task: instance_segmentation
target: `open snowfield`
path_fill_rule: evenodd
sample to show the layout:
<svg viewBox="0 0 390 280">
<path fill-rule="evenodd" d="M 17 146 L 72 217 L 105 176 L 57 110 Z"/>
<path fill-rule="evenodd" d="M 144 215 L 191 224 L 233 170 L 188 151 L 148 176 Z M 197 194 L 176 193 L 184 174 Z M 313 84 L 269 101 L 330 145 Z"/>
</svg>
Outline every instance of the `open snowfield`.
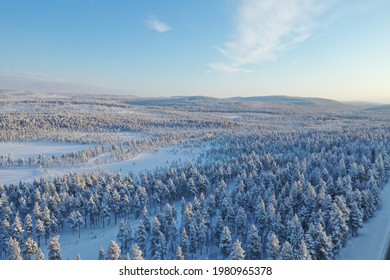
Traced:
<svg viewBox="0 0 390 280">
<path fill-rule="evenodd" d="M 35 178 L 39 179 L 41 177 L 52 178 L 63 175 L 70 172 L 81 172 L 83 173 L 100 171 L 116 173 L 120 171 L 125 174 L 130 171 L 136 174 L 144 170 L 152 170 L 161 167 L 168 166 L 174 162 L 178 162 L 195 161 L 199 157 L 200 153 L 206 149 L 207 145 L 196 148 L 172 147 L 166 147 L 156 151 L 148 151 L 141 154 L 132 159 L 113 163 L 90 164 L 84 167 L 55 167 L 46 169 L 33 167 L 3 168 L 0 169 L 0 184 L 8 184 L 13 183 L 17 184 L 21 181 L 32 182 Z M 20 147 L 19 155 L 28 153 L 28 148 L 24 147 L 22 143 L 18 143 L 10 146 L 15 147 L 21 146 Z M 73 147 L 85 147 L 88 145 L 73 145 Z M 28 145 L 31 149 L 32 145 Z M 43 147 L 43 145 L 37 147 Z"/>
<path fill-rule="evenodd" d="M 364 227 L 359 231 L 359 235 L 349 241 L 346 247 L 342 249 L 338 257 L 341 260 L 382 260 L 386 258 L 387 249 L 389 245 L 390 237 L 390 181 L 383 190 L 381 195 L 382 199 L 382 207 L 375 213 L 373 217 L 366 222 Z"/>
<path fill-rule="evenodd" d="M 67 260 L 75 260 L 77 255 L 80 254 L 81 259 L 88 260 L 98 260 L 98 251 L 101 245 L 106 252 L 111 240 L 115 241 L 119 228 L 120 223 L 118 219 L 118 222 L 115 226 L 114 222 L 104 228 L 101 227 L 93 230 L 88 229 L 84 229 L 84 225 L 82 225 L 81 234 L 79 239 L 77 231 L 73 235 L 69 228 L 66 229 L 64 234 L 60 235 L 61 249 L 61 253 L 62 259 Z M 46 256 L 48 255 L 47 245 L 45 244 L 43 239 L 41 246 L 43 251 Z M 131 222 L 133 230 L 133 233 L 137 228 L 135 222 Z"/>
<path fill-rule="evenodd" d="M 17 158 L 23 157 L 26 159 L 29 157 L 35 157 L 39 155 L 51 156 L 52 155 L 59 155 L 72 152 L 81 151 L 94 146 L 92 145 L 85 145 L 81 144 L 69 143 L 49 142 L 43 141 L 41 142 L 24 142 L 26 143 L 18 142 L 6 142 L 0 143 L 0 154 L 7 155 L 10 153 L 14 159 Z"/>
</svg>

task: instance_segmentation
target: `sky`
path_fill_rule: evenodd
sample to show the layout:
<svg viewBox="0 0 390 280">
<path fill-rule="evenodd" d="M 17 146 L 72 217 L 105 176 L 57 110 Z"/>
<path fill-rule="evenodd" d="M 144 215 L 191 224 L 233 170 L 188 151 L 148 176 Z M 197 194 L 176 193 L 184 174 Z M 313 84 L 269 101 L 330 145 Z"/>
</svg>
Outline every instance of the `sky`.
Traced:
<svg viewBox="0 0 390 280">
<path fill-rule="evenodd" d="M 140 96 L 202 95 L 218 97 L 276 95 L 321 97 L 345 101 L 355 100 L 390 103 L 390 1 L 386 0 L 160 0 L 0 0 L 0 88 L 26 89 L 48 91 L 129 94 Z"/>
</svg>

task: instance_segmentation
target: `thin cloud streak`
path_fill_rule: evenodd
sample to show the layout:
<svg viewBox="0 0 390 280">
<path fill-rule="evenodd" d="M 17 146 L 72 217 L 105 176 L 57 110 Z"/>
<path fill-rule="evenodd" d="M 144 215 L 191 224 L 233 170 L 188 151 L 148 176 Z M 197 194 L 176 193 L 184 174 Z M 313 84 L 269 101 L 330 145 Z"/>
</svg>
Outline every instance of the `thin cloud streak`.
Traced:
<svg viewBox="0 0 390 280">
<path fill-rule="evenodd" d="M 334 1 L 329 1 L 324 6 L 323 1 L 315 0 L 242 0 L 238 10 L 236 27 L 231 39 L 227 42 L 219 50 L 221 54 L 227 58 L 228 63 L 223 63 L 233 68 L 241 69 L 242 66 L 261 63 L 276 60 L 279 54 L 294 47 L 300 43 L 308 39 L 320 25 L 321 17 L 329 8 Z M 210 65 L 220 64 L 220 61 Z"/>
<path fill-rule="evenodd" d="M 212 63 L 208 65 L 208 67 L 210 70 L 210 72 L 216 72 L 229 74 L 238 73 L 249 73 L 253 71 L 233 66 L 228 64 L 217 62 L 216 63 Z"/>
<path fill-rule="evenodd" d="M 164 33 L 170 31 L 172 28 L 167 24 L 161 21 L 156 17 L 152 16 L 153 17 L 149 17 L 146 21 L 146 24 L 148 28 L 155 31 L 160 33 Z"/>
</svg>

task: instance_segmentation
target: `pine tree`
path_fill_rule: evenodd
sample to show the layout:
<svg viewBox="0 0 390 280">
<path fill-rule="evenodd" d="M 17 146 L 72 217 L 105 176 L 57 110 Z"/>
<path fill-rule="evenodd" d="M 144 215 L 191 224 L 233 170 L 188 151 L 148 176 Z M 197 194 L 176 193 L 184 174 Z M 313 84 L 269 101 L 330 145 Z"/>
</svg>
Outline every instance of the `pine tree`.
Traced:
<svg viewBox="0 0 390 280">
<path fill-rule="evenodd" d="M 220 239 L 219 245 L 219 249 L 222 256 L 225 259 L 229 256 L 232 250 L 232 240 L 231 233 L 228 226 L 224 226 Z"/>
<path fill-rule="evenodd" d="M 341 211 L 337 206 L 336 203 L 333 203 L 332 206 L 330 213 L 329 226 L 329 230 L 331 239 L 333 244 L 332 249 L 335 255 L 337 255 L 340 251 L 342 247 L 346 244 L 348 236 L 349 230 L 348 226 L 345 220 Z"/>
<path fill-rule="evenodd" d="M 121 218 L 119 230 L 117 235 L 117 239 L 120 245 L 121 250 L 123 253 L 127 253 L 130 249 L 131 244 L 133 240 L 131 225 L 129 224 L 127 220 L 125 221 L 122 219 Z"/>
<path fill-rule="evenodd" d="M 27 237 L 31 237 L 32 236 L 33 228 L 33 223 L 32 218 L 30 214 L 27 214 L 25 218 L 25 230 L 26 228 Z"/>
<path fill-rule="evenodd" d="M 98 260 L 105 260 L 105 252 L 102 246 L 101 245 L 99 251 L 98 256 Z"/>
<path fill-rule="evenodd" d="M 124 260 L 130 260 L 131 258 L 130 257 L 130 253 L 128 252 L 121 258 Z"/>
<path fill-rule="evenodd" d="M 315 235 L 314 243 L 315 245 L 315 255 L 316 259 L 321 260 L 328 260 L 333 259 L 333 247 L 332 240 L 326 233 L 323 229 L 323 228 L 319 223 L 316 228 Z"/>
<path fill-rule="evenodd" d="M 39 219 L 37 219 L 36 224 L 36 229 L 35 229 L 38 241 L 38 248 L 41 245 L 40 240 L 41 240 L 41 236 L 44 234 L 45 230 L 44 223 Z"/>
<path fill-rule="evenodd" d="M 14 221 L 12 225 L 12 236 L 17 240 L 19 244 L 22 244 L 23 240 L 23 236 L 24 230 L 19 217 L 19 216 L 18 212 L 15 217 Z"/>
<path fill-rule="evenodd" d="M 78 210 L 71 212 L 68 218 L 68 221 L 73 231 L 78 230 L 78 235 L 80 239 L 80 228 L 84 221 L 82 216 Z"/>
<path fill-rule="evenodd" d="M 173 207 L 169 204 L 167 202 L 165 209 L 165 215 L 164 219 L 165 227 L 165 235 L 167 236 L 168 240 L 172 241 L 176 240 L 177 237 L 176 220 L 174 216 L 174 211 Z"/>
<path fill-rule="evenodd" d="M 107 201 L 105 200 L 103 200 L 100 212 L 99 211 L 99 215 L 103 222 L 103 229 L 105 226 L 106 222 L 109 223 L 110 217 L 111 215 L 109 206 Z"/>
<path fill-rule="evenodd" d="M 293 260 L 294 258 L 294 254 L 292 245 L 287 241 L 285 241 L 282 246 L 280 253 L 280 255 L 281 259 L 286 260 Z"/>
<path fill-rule="evenodd" d="M 133 260 L 144 260 L 143 255 L 143 253 L 139 246 L 137 244 L 133 244 L 132 246 Z"/>
<path fill-rule="evenodd" d="M 4 218 L 0 226 L 0 257 L 5 257 L 7 251 L 9 240 L 9 239 L 11 232 L 11 226 L 7 218 Z"/>
<path fill-rule="evenodd" d="M 214 229 L 214 235 L 217 243 L 219 243 L 220 239 L 224 226 L 223 219 L 222 220 L 221 216 L 218 216 L 215 228 Z"/>
<path fill-rule="evenodd" d="M 38 251 L 38 252 L 36 260 L 45 260 L 45 258 L 44 254 L 40 248 Z"/>
<path fill-rule="evenodd" d="M 146 244 L 147 232 L 145 226 L 143 222 L 143 220 L 140 220 L 138 229 L 137 234 L 137 241 L 140 248 L 143 252 L 146 252 Z"/>
<path fill-rule="evenodd" d="M 184 258 L 188 259 L 188 255 L 189 241 L 186 229 L 184 227 L 181 235 L 180 244 L 180 245 L 182 253 L 184 257 Z"/>
<path fill-rule="evenodd" d="M 272 232 L 270 232 L 267 239 L 267 246 L 266 244 L 267 254 L 268 258 L 271 259 L 275 260 L 279 258 L 280 252 L 280 246 L 278 237 Z"/>
<path fill-rule="evenodd" d="M 50 229 L 51 217 L 49 208 L 46 205 L 42 213 L 42 217 L 45 231 L 45 242 L 47 245 L 47 242 L 50 236 Z"/>
<path fill-rule="evenodd" d="M 142 212 L 142 220 L 145 227 L 146 231 L 147 232 L 149 233 L 151 229 L 151 225 L 150 221 L 148 217 L 148 210 L 146 206 L 144 206 Z"/>
<path fill-rule="evenodd" d="M 118 245 L 115 241 L 111 240 L 109 247 L 107 251 L 107 259 L 110 260 L 120 260 L 121 258 L 121 251 Z"/>
<path fill-rule="evenodd" d="M 249 246 L 248 259 L 253 260 L 258 260 L 262 258 L 262 245 L 261 238 L 259 235 L 258 230 L 255 225 L 252 225 L 251 229 L 249 233 L 248 242 Z"/>
<path fill-rule="evenodd" d="M 350 212 L 350 222 L 349 227 L 353 236 L 357 236 L 358 234 L 358 230 L 363 227 L 363 217 L 364 217 L 363 213 L 358 207 L 356 202 L 354 201 L 352 204 Z"/>
<path fill-rule="evenodd" d="M 24 251 L 23 253 L 24 259 L 29 260 L 31 260 L 33 255 L 35 255 L 38 251 L 38 247 L 34 240 L 32 240 L 29 236 L 26 241 Z"/>
<path fill-rule="evenodd" d="M 287 222 L 287 230 L 286 228 L 287 239 L 291 245 L 295 248 L 297 248 L 299 243 L 302 239 L 304 235 L 304 232 L 302 228 L 301 223 L 298 217 L 299 216 L 295 214 L 291 220 Z"/>
<path fill-rule="evenodd" d="M 193 221 L 190 226 L 189 243 L 189 250 L 191 254 L 192 252 L 192 258 L 194 254 L 195 254 L 198 247 L 198 239 L 197 230 L 195 225 Z"/>
<path fill-rule="evenodd" d="M 185 260 L 185 258 L 182 252 L 181 246 L 179 246 L 177 247 L 176 260 Z"/>
<path fill-rule="evenodd" d="M 9 237 L 9 259 L 12 260 L 22 260 L 21 251 L 19 245 L 19 243 L 16 238 Z"/>
<path fill-rule="evenodd" d="M 311 260 L 311 255 L 309 250 L 306 245 L 305 241 L 302 239 L 300 242 L 298 249 L 295 250 L 294 259 L 299 260 Z"/>
<path fill-rule="evenodd" d="M 238 240 L 236 240 L 236 241 L 233 245 L 232 251 L 229 256 L 229 259 L 232 260 L 244 260 L 245 256 L 245 252 L 241 246 L 241 242 Z"/>
<path fill-rule="evenodd" d="M 245 241 L 245 240 L 247 233 L 247 226 L 248 228 L 247 221 L 247 216 L 243 207 L 240 206 L 238 209 L 235 223 L 237 230 L 238 235 Z"/>
<path fill-rule="evenodd" d="M 49 249 L 49 260 L 61 260 L 61 249 L 60 245 L 59 236 L 54 236 L 50 241 L 48 249 Z"/>
<path fill-rule="evenodd" d="M 166 257 L 166 240 L 164 234 L 160 231 L 158 231 L 157 236 L 152 238 L 152 248 L 153 252 L 152 255 L 154 260 L 164 260 Z"/>
</svg>

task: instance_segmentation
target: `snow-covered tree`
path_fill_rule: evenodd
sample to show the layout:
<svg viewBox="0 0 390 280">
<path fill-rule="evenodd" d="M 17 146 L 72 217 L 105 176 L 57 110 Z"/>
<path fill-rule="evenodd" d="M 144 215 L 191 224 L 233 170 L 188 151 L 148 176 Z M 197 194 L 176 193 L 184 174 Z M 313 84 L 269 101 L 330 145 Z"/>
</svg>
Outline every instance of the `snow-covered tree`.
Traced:
<svg viewBox="0 0 390 280">
<path fill-rule="evenodd" d="M 107 251 L 107 260 L 120 260 L 121 258 L 121 251 L 118 245 L 115 241 L 111 240 L 109 247 Z"/>
<path fill-rule="evenodd" d="M 36 260 L 45 260 L 45 256 L 41 249 L 39 249 L 37 255 Z"/>
<path fill-rule="evenodd" d="M 220 239 L 219 245 L 219 249 L 222 256 L 225 259 L 229 256 L 232 250 L 232 239 L 230 230 L 228 226 L 224 226 Z"/>
<path fill-rule="evenodd" d="M 280 258 L 284 260 L 293 260 L 294 258 L 294 253 L 292 245 L 287 241 L 285 241 L 282 246 L 281 249 L 280 254 Z"/>
<path fill-rule="evenodd" d="M 83 218 L 81 214 L 78 210 L 76 210 L 71 212 L 68 218 L 68 221 L 73 231 L 78 230 L 78 236 L 80 239 L 80 228 L 81 226 L 84 222 Z"/>
<path fill-rule="evenodd" d="M 133 239 L 132 229 L 131 226 L 127 220 L 125 221 L 122 219 L 120 223 L 119 231 L 118 232 L 117 237 L 117 241 L 119 242 L 122 253 L 126 253 L 129 252 Z"/>
<path fill-rule="evenodd" d="M 244 260 L 245 256 L 245 252 L 244 250 L 241 246 L 241 242 L 238 240 L 236 240 L 233 245 L 232 248 L 232 250 L 229 256 L 229 259 L 232 260 Z"/>
<path fill-rule="evenodd" d="M 40 245 L 41 237 L 44 233 L 45 232 L 45 228 L 43 222 L 39 219 L 38 220 L 37 218 L 36 225 L 35 229 L 38 241 L 38 248 Z"/>
<path fill-rule="evenodd" d="M 48 249 L 49 251 L 48 256 L 49 254 L 49 260 L 60 260 L 62 259 L 61 254 L 61 248 L 59 238 L 59 236 L 55 236 L 50 240 Z"/>
<path fill-rule="evenodd" d="M 257 260 L 262 259 L 262 242 L 258 230 L 255 225 L 252 225 L 251 229 L 249 233 L 248 242 L 248 251 L 247 258 L 251 260 Z"/>
<path fill-rule="evenodd" d="M 267 238 L 267 242 L 266 246 L 267 254 L 268 258 L 271 259 L 275 260 L 279 258 L 280 254 L 280 247 L 279 240 L 275 233 L 271 232 L 270 232 Z"/>
<path fill-rule="evenodd" d="M 138 229 L 137 234 L 137 243 L 142 251 L 145 252 L 146 252 L 146 245 L 147 233 L 143 220 L 140 220 Z"/>
<path fill-rule="evenodd" d="M 184 227 L 181 235 L 180 244 L 181 251 L 183 256 L 188 259 L 188 254 L 187 256 L 189 249 L 189 240 L 186 229 Z"/>
<path fill-rule="evenodd" d="M 21 251 L 20 246 L 19 248 L 19 243 L 17 240 L 17 239 L 10 237 L 9 240 L 9 259 L 12 260 L 22 260 Z"/>
<path fill-rule="evenodd" d="M 103 247 L 101 246 L 100 246 L 98 254 L 98 260 L 105 260 L 105 252 Z"/>
<path fill-rule="evenodd" d="M 181 246 L 179 246 L 177 247 L 176 260 L 185 260 L 185 258 L 182 252 Z"/>
<path fill-rule="evenodd" d="M 26 241 L 23 253 L 24 259 L 29 260 L 31 260 L 33 256 L 34 255 L 38 252 L 38 248 L 37 244 L 34 240 L 29 237 L 28 237 Z"/>
<path fill-rule="evenodd" d="M 33 227 L 33 221 L 31 216 L 28 212 L 25 218 L 25 226 L 24 226 L 26 231 L 27 237 L 32 237 Z"/>
<path fill-rule="evenodd" d="M 294 252 L 294 259 L 297 260 L 311 260 L 311 257 L 310 252 L 306 245 L 305 241 L 302 239 L 299 244 L 299 246 Z"/>
<path fill-rule="evenodd" d="M 132 245 L 132 248 L 133 260 L 141 260 L 145 259 L 143 257 L 143 253 L 139 246 L 136 243 Z"/>
<path fill-rule="evenodd" d="M 22 244 L 24 237 L 24 230 L 21 222 L 19 216 L 18 212 L 15 217 L 14 221 L 12 225 L 12 236 L 17 240 L 19 244 Z"/>
</svg>

